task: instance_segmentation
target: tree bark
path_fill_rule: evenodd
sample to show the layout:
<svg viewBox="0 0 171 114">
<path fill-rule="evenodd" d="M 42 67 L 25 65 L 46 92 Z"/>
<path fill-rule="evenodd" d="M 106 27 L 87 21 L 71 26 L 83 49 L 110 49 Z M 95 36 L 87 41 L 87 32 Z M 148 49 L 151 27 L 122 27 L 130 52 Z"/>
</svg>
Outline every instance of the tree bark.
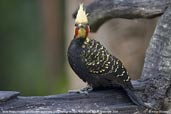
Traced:
<svg viewBox="0 0 171 114">
<path fill-rule="evenodd" d="M 161 107 L 163 101 L 166 96 L 166 94 L 171 84 L 171 7 L 169 7 L 161 17 L 158 23 L 155 31 L 153 35 L 148 48 L 146 52 L 146 56 L 141 79 L 146 82 L 145 92 L 146 100 L 147 101 L 151 103 L 156 107 Z"/>
<path fill-rule="evenodd" d="M 0 91 L 0 98 L 1 97 L 3 97 L 4 93 L 8 94 L 8 96 L 14 96 L 13 99 L 5 99 L 6 102 L 2 102 L 3 99 L 0 99 L 0 113 L 5 113 L 9 114 L 10 113 L 25 114 L 26 112 L 30 114 L 35 113 L 33 114 L 37 114 L 44 113 L 42 114 L 51 113 L 55 114 L 72 113 L 92 113 L 99 114 L 97 113 L 124 114 L 134 114 L 132 113 L 141 114 L 146 114 L 147 112 L 146 111 L 148 110 L 141 109 L 143 108 L 137 106 L 131 102 L 129 98 L 123 90 L 119 88 L 114 90 L 110 90 L 94 91 L 89 93 L 88 95 L 75 93 L 69 93 L 57 95 L 41 96 L 33 96 L 27 97 L 16 95 L 16 92 L 8 92 Z"/>
<path fill-rule="evenodd" d="M 162 0 L 162 3 L 161 0 L 96 0 L 90 4 L 86 7 L 86 10 L 88 14 L 89 23 L 91 27 L 91 32 L 96 32 L 101 25 L 107 21 L 113 18 L 124 18 L 128 19 L 143 18 L 153 18 L 159 16 L 164 12 L 168 5 L 170 1 L 171 0 Z M 76 11 L 73 15 L 75 17 L 76 15 Z"/>
</svg>

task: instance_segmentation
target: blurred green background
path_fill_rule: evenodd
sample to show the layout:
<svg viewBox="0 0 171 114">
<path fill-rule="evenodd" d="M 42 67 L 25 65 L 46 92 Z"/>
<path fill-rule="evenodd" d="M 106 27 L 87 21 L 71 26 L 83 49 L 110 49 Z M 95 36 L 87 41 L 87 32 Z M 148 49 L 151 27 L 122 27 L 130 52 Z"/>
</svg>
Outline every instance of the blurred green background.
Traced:
<svg viewBox="0 0 171 114">
<path fill-rule="evenodd" d="M 64 4 L 65 0 L 59 0 L 48 2 L 51 0 L 0 0 L 0 68 L 0 90 L 10 90 L 20 91 L 22 95 L 44 95 L 60 93 L 68 91 L 68 82 L 64 68 L 65 60 L 65 55 L 64 51 L 65 49 L 64 20 L 65 16 L 64 15 L 65 9 Z M 52 19 L 54 15 L 56 18 L 56 20 Z"/>
</svg>

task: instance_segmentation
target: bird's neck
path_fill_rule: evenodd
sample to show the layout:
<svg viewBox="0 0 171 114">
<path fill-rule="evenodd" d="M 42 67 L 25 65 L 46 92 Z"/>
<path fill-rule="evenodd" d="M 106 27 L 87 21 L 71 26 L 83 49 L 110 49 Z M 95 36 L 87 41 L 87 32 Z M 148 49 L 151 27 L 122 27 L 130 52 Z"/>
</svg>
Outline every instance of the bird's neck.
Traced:
<svg viewBox="0 0 171 114">
<path fill-rule="evenodd" d="M 90 40 L 88 37 L 86 38 L 75 38 L 77 39 L 74 38 L 72 42 L 74 42 L 76 45 L 81 46 L 84 44 L 89 42 Z"/>
</svg>

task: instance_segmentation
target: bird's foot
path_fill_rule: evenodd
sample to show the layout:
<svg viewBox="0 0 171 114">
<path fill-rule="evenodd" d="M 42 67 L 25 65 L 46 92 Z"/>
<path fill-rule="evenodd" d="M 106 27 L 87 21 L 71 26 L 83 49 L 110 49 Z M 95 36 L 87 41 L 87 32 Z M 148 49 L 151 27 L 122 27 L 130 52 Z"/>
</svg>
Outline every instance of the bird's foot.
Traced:
<svg viewBox="0 0 171 114">
<path fill-rule="evenodd" d="M 79 90 L 69 90 L 69 93 L 75 93 L 84 94 L 89 95 L 87 94 L 93 90 L 93 88 L 89 86 L 84 88 L 83 88 Z"/>
</svg>

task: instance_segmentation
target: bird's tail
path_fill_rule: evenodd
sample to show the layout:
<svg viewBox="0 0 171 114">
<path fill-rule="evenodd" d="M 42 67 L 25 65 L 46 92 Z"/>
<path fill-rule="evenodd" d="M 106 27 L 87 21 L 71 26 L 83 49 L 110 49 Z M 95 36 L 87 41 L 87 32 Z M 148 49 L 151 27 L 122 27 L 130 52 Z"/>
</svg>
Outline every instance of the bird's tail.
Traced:
<svg viewBox="0 0 171 114">
<path fill-rule="evenodd" d="M 133 90 L 128 88 L 129 87 L 125 88 L 124 88 L 127 93 L 127 94 L 134 104 L 135 104 L 143 108 L 150 108 L 146 105 L 145 105 L 143 101 L 135 95 Z"/>
</svg>

